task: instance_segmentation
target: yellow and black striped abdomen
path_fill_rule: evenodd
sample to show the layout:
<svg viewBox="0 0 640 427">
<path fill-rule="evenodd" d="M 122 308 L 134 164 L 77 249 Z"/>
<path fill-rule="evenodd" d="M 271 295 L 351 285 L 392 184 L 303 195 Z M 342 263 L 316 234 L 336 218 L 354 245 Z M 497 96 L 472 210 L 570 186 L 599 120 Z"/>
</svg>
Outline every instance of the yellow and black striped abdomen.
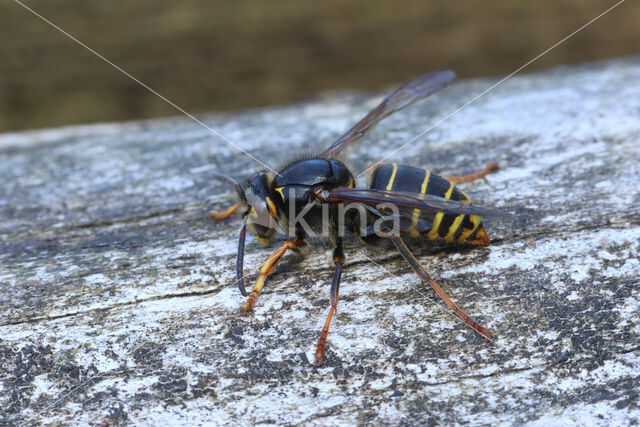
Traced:
<svg viewBox="0 0 640 427">
<path fill-rule="evenodd" d="M 410 221 L 401 223 L 402 231 L 412 237 L 423 236 L 430 240 L 437 241 L 448 244 L 485 246 L 489 244 L 489 239 L 482 225 L 482 218 L 476 215 L 461 215 L 438 213 L 432 216 L 421 215 L 419 211 L 415 210 Z M 372 171 L 369 188 L 381 190 L 410 192 L 420 194 L 428 194 L 442 197 L 464 203 L 470 203 L 469 197 L 448 180 L 427 170 L 410 166 L 393 163 L 381 165 Z"/>
</svg>

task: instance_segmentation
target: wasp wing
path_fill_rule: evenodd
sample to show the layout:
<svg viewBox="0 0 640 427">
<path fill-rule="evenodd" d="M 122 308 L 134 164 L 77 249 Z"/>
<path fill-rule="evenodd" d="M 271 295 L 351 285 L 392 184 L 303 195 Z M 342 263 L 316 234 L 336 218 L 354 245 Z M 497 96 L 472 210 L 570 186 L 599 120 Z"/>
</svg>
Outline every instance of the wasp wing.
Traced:
<svg viewBox="0 0 640 427">
<path fill-rule="evenodd" d="M 381 120 L 421 99 L 430 95 L 452 82 L 456 77 L 454 72 L 449 70 L 426 73 L 411 80 L 403 85 L 386 98 L 360 121 L 335 141 L 320 155 L 326 158 L 333 158 L 338 154 L 348 145 L 358 140 L 362 137 Z"/>
<path fill-rule="evenodd" d="M 341 187 L 331 190 L 320 191 L 316 193 L 321 200 L 330 203 L 358 203 L 369 206 L 376 207 L 382 204 L 394 205 L 400 211 L 411 211 L 417 209 L 428 215 L 433 213 L 440 212 L 459 215 L 459 214 L 476 215 L 483 217 L 501 217 L 503 213 L 494 209 L 473 205 L 433 195 L 398 191 L 388 191 L 382 190 Z"/>
</svg>

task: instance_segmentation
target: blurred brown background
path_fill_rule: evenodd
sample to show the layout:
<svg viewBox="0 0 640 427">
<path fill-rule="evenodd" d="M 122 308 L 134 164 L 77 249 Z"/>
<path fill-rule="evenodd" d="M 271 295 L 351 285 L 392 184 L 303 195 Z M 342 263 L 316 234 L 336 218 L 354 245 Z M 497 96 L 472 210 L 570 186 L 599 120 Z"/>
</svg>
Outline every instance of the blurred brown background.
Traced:
<svg viewBox="0 0 640 427">
<path fill-rule="evenodd" d="M 615 1 L 593 0 L 549 0 L 541 2 L 496 0 L 490 2 L 433 0 L 420 1 L 402 0 L 309 1 L 283 0 L 278 2 L 181 0 L 81 0 L 22 0 L 29 6 L 190 112 L 231 110 L 296 101 L 335 88 L 375 90 L 431 69 L 452 68 L 462 77 L 508 74 L 612 5 Z M 179 114 L 171 107 L 58 32 L 13 1 L 0 2 L 0 131 L 99 121 L 112 121 Z M 527 71 L 565 63 L 572 63 L 640 53 L 640 1 L 630 0 L 530 66 Z"/>
</svg>

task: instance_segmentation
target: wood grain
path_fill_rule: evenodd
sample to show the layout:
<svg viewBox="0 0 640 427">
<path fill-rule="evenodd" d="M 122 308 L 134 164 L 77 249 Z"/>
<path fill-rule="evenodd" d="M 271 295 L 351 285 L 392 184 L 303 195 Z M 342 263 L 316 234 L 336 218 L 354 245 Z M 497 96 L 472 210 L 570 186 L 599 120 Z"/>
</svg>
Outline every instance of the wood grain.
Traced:
<svg viewBox="0 0 640 427">
<path fill-rule="evenodd" d="M 605 424 L 638 422 L 640 307 L 640 193 L 640 59 L 631 59 L 559 69 L 513 78 L 394 155 L 392 159 L 453 176 L 471 172 L 495 159 L 501 169 L 484 181 L 460 185 L 476 203 L 503 209 L 513 215 L 487 226 L 493 244 L 485 249 L 458 251 L 421 250 L 419 258 L 456 302 L 499 336 L 491 344 L 464 327 L 416 278 L 398 255 L 348 246 L 338 311 L 329 337 L 325 367 L 313 367 L 313 352 L 327 306 L 332 268 L 330 251 L 318 250 L 303 258 L 288 255 L 269 279 L 252 317 L 239 314 L 243 299 L 233 283 L 238 216 L 217 225 L 207 217 L 208 210 L 231 205 L 235 195 L 211 178 L 215 171 L 241 179 L 259 168 L 257 164 L 195 123 L 182 118 L 109 125 L 99 125 L 0 135 L 0 423 L 274 423 L 281 424 L 450 423 L 493 424 L 565 422 Z M 202 116 L 204 122 L 274 168 L 292 153 L 321 149 L 370 109 L 381 97 L 356 98 L 345 95 L 314 103 L 256 110 L 225 116 Z M 489 86 L 493 81 L 459 81 L 427 101 L 389 118 L 345 156 L 356 174 Z M 271 252 L 249 237 L 245 271 L 255 273 Z"/>
</svg>

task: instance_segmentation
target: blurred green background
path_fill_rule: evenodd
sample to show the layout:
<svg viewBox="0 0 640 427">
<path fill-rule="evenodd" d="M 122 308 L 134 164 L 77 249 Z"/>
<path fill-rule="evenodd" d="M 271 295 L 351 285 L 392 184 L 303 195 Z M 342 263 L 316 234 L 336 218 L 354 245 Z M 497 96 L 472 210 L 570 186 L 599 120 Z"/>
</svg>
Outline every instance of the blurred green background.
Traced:
<svg viewBox="0 0 640 427">
<path fill-rule="evenodd" d="M 21 0 L 189 112 L 225 111 L 297 101 L 334 89 L 377 90 L 428 70 L 450 67 L 462 77 L 508 74 L 612 5 L 615 1 L 591 0 L 550 0 L 537 2 L 510 0 L 479 1 L 411 0 L 302 1 L 160 0 Z M 179 114 L 171 107 L 58 32 L 11 0 L 0 2 L 0 131 L 99 121 L 114 121 Z M 629 0 L 530 66 L 526 71 L 564 64 L 640 53 L 640 0 Z"/>
</svg>

